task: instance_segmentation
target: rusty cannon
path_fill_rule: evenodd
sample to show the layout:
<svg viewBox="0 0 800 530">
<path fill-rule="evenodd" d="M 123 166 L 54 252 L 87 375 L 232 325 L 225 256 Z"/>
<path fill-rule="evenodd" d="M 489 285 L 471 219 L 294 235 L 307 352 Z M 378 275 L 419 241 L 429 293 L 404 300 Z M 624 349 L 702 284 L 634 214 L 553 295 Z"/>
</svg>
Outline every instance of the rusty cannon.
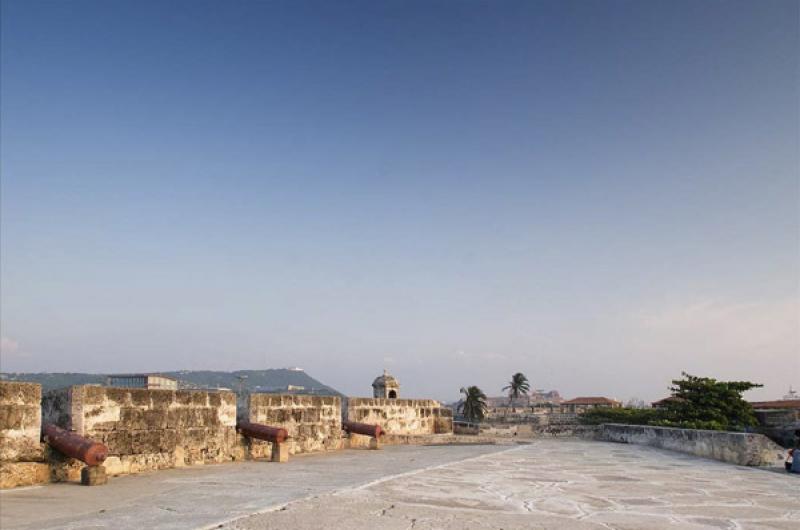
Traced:
<svg viewBox="0 0 800 530">
<path fill-rule="evenodd" d="M 108 456 L 108 448 L 104 445 L 79 435 L 76 433 L 62 429 L 52 424 L 45 424 L 43 430 L 45 441 L 52 447 L 67 456 L 78 459 L 90 466 L 96 466 L 102 464 Z"/>
<path fill-rule="evenodd" d="M 246 422 L 241 422 L 237 424 L 237 430 L 244 435 L 249 437 L 276 443 L 282 443 L 288 439 L 288 432 L 286 429 L 278 427 L 274 427 L 256 423 Z"/>
<path fill-rule="evenodd" d="M 383 431 L 379 425 L 374 425 L 354 422 L 348 421 L 344 421 L 342 424 L 343 429 L 347 432 L 367 436 L 378 439 L 383 435 Z"/>
<path fill-rule="evenodd" d="M 249 422 L 239 422 L 236 427 L 238 432 L 247 437 L 267 441 L 272 443 L 272 452 L 271 459 L 275 462 L 288 462 L 289 448 L 287 441 L 289 439 L 288 432 L 285 428 L 271 426 Z"/>
<path fill-rule="evenodd" d="M 353 434 L 371 437 L 370 438 L 369 443 L 369 449 L 379 449 L 379 442 L 380 438 L 384 433 L 380 426 L 349 421 L 343 421 L 342 426 L 343 430 L 351 435 L 350 442 L 352 447 L 355 442 L 352 436 Z"/>
<path fill-rule="evenodd" d="M 96 485 L 105 484 L 107 480 L 104 467 L 102 465 L 108 455 L 108 448 L 104 445 L 70 431 L 65 430 L 53 424 L 44 424 L 43 429 L 43 437 L 49 446 L 67 456 L 84 462 L 87 466 L 81 470 L 81 482 L 85 485 Z"/>
</svg>

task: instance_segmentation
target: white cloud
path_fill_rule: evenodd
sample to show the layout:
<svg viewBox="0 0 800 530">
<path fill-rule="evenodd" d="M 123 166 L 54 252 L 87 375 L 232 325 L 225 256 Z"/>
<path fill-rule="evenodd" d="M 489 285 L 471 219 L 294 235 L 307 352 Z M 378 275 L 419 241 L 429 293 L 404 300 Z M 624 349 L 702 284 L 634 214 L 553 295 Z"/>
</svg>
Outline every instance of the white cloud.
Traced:
<svg viewBox="0 0 800 530">
<path fill-rule="evenodd" d="M 19 342 L 3 335 L 0 339 L 0 354 L 7 355 L 11 355 L 15 354 L 19 352 Z"/>
</svg>

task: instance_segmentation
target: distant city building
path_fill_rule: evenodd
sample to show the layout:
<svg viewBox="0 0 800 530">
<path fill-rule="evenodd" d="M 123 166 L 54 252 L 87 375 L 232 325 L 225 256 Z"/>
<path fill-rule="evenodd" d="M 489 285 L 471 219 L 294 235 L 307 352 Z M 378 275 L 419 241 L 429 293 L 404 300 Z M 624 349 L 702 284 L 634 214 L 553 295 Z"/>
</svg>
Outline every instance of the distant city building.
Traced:
<svg viewBox="0 0 800 530">
<path fill-rule="evenodd" d="M 383 375 L 376 378 L 372 384 L 374 398 L 383 398 L 394 399 L 398 398 L 400 385 L 395 377 L 389 374 L 387 370 L 384 370 Z"/>
<path fill-rule="evenodd" d="M 538 405 L 558 404 L 564 401 L 557 390 L 546 391 L 544 390 L 534 390 L 527 395 L 523 395 L 518 398 L 514 399 L 509 402 L 508 396 L 495 396 L 486 398 L 487 406 L 491 409 L 497 408 L 498 409 L 511 407 L 512 408 L 526 407 Z"/>
<path fill-rule="evenodd" d="M 791 437 L 789 433 L 800 428 L 800 399 L 790 397 L 789 399 L 755 402 L 750 402 L 759 424 L 763 427 L 784 429 L 785 433 L 785 439 L 787 443 L 792 443 Z M 790 392 L 789 396 L 793 396 Z"/>
<path fill-rule="evenodd" d="M 785 409 L 800 410 L 800 399 L 782 399 L 784 400 L 779 400 L 756 402 L 750 402 L 750 404 L 754 410 Z"/>
<path fill-rule="evenodd" d="M 619 401 L 604 397 L 580 397 L 560 403 L 563 412 L 580 413 L 597 408 L 619 408 L 623 405 Z"/>
<path fill-rule="evenodd" d="M 509 397 L 493 397 L 487 398 L 487 407 L 486 419 L 489 423 L 493 422 L 509 424 L 538 424 L 547 423 L 551 424 L 562 420 L 558 419 L 564 415 L 572 416 L 597 408 L 617 408 L 622 406 L 621 402 L 604 397 L 579 397 L 565 402 L 557 390 L 549 391 L 536 390 L 531 392 L 529 396 L 522 396 L 509 402 Z"/>
<path fill-rule="evenodd" d="M 110 375 L 107 380 L 107 386 L 120 387 L 155 389 L 177 390 L 178 386 L 178 380 L 171 377 L 159 374 L 121 374 L 117 375 Z"/>
<path fill-rule="evenodd" d="M 301 391 L 305 390 L 305 386 L 293 385 L 289 384 L 288 386 L 287 384 L 286 390 L 290 392 L 295 391 Z"/>
</svg>

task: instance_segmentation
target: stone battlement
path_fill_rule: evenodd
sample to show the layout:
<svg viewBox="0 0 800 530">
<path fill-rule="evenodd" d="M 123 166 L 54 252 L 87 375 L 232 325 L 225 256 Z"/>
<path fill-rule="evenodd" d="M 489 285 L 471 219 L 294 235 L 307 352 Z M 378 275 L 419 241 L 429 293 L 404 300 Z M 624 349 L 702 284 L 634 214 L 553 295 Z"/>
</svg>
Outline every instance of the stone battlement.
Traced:
<svg viewBox="0 0 800 530">
<path fill-rule="evenodd" d="M 229 461 L 235 458 L 238 439 L 236 432 L 236 396 L 231 392 L 183 390 L 154 390 L 81 385 L 46 393 L 43 403 L 44 420 L 108 446 L 109 457 L 104 464 L 110 475 L 196 464 Z"/>
<path fill-rule="evenodd" d="M 42 397 L 40 385 L 31 383 L 0 382 L 0 456 L 3 462 L 2 485 L 6 487 L 61 480 L 76 481 L 84 465 L 81 461 L 64 456 L 40 443 L 42 423 L 51 423 L 106 446 L 109 454 L 103 465 L 109 476 L 193 465 L 274 456 L 273 443 L 240 435 L 236 430 L 237 417 L 250 422 L 285 429 L 289 437 L 279 448 L 293 454 L 335 450 L 361 446 L 342 431 L 343 412 L 353 421 L 379 425 L 397 443 L 415 443 L 416 438 L 434 435 L 453 435 L 452 411 L 433 399 L 348 398 L 345 410 L 340 397 L 287 394 L 251 394 L 237 406 L 236 394 L 226 391 L 148 389 L 81 385 L 52 391 Z"/>
<path fill-rule="evenodd" d="M 43 445 L 40 441 L 41 429 L 41 385 L 32 383 L 10 382 L 0 382 L 0 488 L 5 488 L 38 484 L 49 481 L 50 469 L 44 462 L 44 454 Z"/>
<path fill-rule="evenodd" d="M 422 435 L 452 433 L 453 429 L 452 411 L 448 408 L 442 406 L 439 401 L 427 399 L 396 399 L 374 398 L 352 398 L 347 398 L 347 420 L 355 422 L 380 425 L 387 434 L 396 435 Z"/>
<path fill-rule="evenodd" d="M 335 396 L 283 395 L 256 393 L 249 395 L 246 407 L 248 421 L 255 423 L 285 428 L 289 435 L 289 448 L 290 454 L 304 453 L 340 449 L 342 444 L 341 398 Z M 251 457 L 267 456 L 271 443 L 259 440 L 250 440 Z"/>
</svg>

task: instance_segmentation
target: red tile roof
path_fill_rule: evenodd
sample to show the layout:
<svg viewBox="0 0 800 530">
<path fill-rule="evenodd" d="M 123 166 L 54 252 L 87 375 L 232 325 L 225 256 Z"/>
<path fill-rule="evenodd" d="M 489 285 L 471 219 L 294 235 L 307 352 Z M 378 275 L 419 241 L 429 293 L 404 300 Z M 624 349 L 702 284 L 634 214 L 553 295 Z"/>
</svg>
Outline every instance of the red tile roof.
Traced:
<svg viewBox="0 0 800 530">
<path fill-rule="evenodd" d="M 780 400 L 757 402 L 750 402 L 750 405 L 755 409 L 800 409 L 800 399 L 793 399 L 789 400 Z"/>
<path fill-rule="evenodd" d="M 610 405 L 617 404 L 620 402 L 604 397 L 578 397 L 571 400 L 562 402 L 562 404 L 584 405 L 601 404 L 605 404 Z"/>
</svg>

